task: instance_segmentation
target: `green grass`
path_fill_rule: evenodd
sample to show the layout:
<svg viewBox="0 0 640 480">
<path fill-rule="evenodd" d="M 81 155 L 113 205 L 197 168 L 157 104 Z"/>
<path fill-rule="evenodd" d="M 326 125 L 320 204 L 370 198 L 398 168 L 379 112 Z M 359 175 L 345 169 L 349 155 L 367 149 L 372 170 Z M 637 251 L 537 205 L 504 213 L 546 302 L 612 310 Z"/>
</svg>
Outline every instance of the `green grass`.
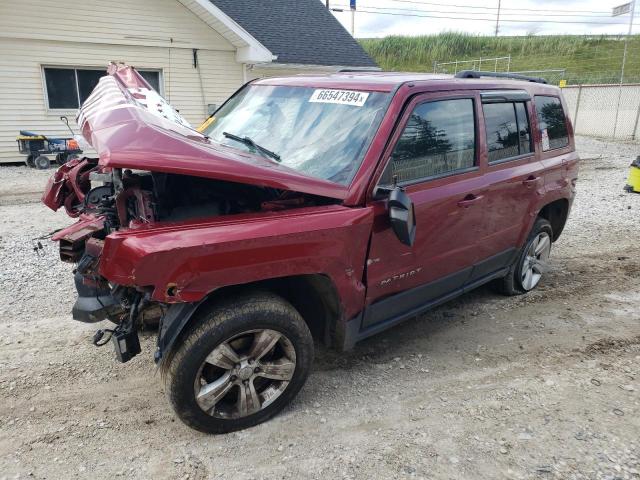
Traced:
<svg viewBox="0 0 640 480">
<path fill-rule="evenodd" d="M 554 83 L 565 77 L 569 84 L 588 83 L 619 83 L 625 37 L 611 36 L 548 36 L 490 37 L 451 32 L 443 34 L 414 37 L 391 36 L 379 39 L 360 39 L 362 46 L 378 63 L 385 70 L 434 72 L 434 62 L 445 62 L 494 57 L 511 56 L 510 71 L 558 69 L 566 69 L 565 74 L 545 74 Z M 629 40 L 624 82 L 640 82 L 640 35 L 634 35 Z M 497 65 L 492 61 L 483 61 L 481 68 L 487 70 L 507 71 L 507 60 L 500 60 Z M 445 66 L 437 71 L 446 73 L 454 73 L 454 66 Z M 473 63 L 460 64 L 459 69 L 473 69 Z M 481 66 L 476 62 L 475 69 Z"/>
</svg>

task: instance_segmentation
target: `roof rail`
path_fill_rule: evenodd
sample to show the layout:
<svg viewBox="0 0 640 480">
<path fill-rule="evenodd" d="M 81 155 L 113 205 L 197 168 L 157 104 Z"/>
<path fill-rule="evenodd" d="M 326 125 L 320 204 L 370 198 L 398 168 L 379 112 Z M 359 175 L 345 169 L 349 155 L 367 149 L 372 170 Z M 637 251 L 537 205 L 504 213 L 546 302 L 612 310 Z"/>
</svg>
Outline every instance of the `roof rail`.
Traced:
<svg viewBox="0 0 640 480">
<path fill-rule="evenodd" d="M 336 73 L 365 73 L 380 72 L 382 68 L 368 67 L 353 67 L 349 68 L 342 68 L 336 71 Z"/>
<path fill-rule="evenodd" d="M 544 84 L 548 83 L 545 78 L 536 77 L 532 77 L 514 73 L 504 72 L 476 71 L 472 70 L 463 70 L 455 73 L 455 78 L 473 78 L 477 79 L 484 77 L 505 78 L 525 81 Z"/>
</svg>

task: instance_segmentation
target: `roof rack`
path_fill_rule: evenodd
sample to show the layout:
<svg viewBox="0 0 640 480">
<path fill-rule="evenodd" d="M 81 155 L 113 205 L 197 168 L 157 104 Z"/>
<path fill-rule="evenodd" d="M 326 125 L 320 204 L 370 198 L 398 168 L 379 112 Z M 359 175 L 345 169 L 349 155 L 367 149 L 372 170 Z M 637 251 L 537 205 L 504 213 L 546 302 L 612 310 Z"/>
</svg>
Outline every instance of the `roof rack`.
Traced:
<svg viewBox="0 0 640 480">
<path fill-rule="evenodd" d="M 532 77 L 514 73 L 502 72 L 479 71 L 469 70 L 463 70 L 455 73 L 455 78 L 473 78 L 477 79 L 484 77 L 505 78 L 525 81 L 544 84 L 548 83 L 545 78 L 537 77 Z"/>
<path fill-rule="evenodd" d="M 379 72 L 382 70 L 379 68 L 368 67 L 364 67 L 356 68 L 358 67 L 355 67 L 351 68 L 342 68 L 336 71 L 336 73 L 364 73 Z"/>
</svg>

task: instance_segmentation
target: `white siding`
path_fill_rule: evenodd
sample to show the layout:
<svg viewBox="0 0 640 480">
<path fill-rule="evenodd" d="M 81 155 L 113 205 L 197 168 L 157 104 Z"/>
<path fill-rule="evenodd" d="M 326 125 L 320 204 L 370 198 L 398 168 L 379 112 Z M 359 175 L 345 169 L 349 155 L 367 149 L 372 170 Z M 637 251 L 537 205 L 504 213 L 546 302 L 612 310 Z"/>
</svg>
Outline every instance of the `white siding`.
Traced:
<svg viewBox="0 0 640 480">
<path fill-rule="evenodd" d="M 64 0 L 63 2 L 54 0 L 0 0 L 0 37 L 51 40 L 70 42 L 97 43 L 124 45 L 166 46 L 170 44 L 179 48 L 204 48 L 236 51 L 234 47 L 217 32 L 195 15 L 177 0 Z"/>
<path fill-rule="evenodd" d="M 177 23 L 171 27 L 176 31 L 181 25 L 183 37 L 202 45 L 209 43 L 210 48 L 198 47 L 199 71 L 193 67 L 193 45 L 184 48 L 184 43 L 168 43 L 164 46 L 146 46 L 138 44 L 95 43 L 96 38 L 87 33 L 81 41 L 42 40 L 4 37 L 4 32 L 0 34 L 0 163 L 21 161 L 25 158 L 18 153 L 15 139 L 20 130 L 28 130 L 47 135 L 67 135 L 68 131 L 59 119 L 60 115 L 67 115 L 70 119 L 75 118 L 75 110 L 49 110 L 46 104 L 42 65 L 61 65 L 83 67 L 106 67 L 109 61 L 121 61 L 139 68 L 161 69 L 165 98 L 193 124 L 197 125 L 205 119 L 207 104 L 220 104 L 243 83 L 242 65 L 235 61 L 235 48 L 175 0 L 157 0 L 159 12 L 173 4 Z M 67 28 L 41 28 L 40 32 L 51 32 L 53 37 L 65 35 L 74 27 Z M 154 6 L 148 10 L 155 14 L 156 0 L 138 0 L 134 5 L 141 11 L 144 4 Z M 98 2 L 82 2 L 96 8 L 93 23 L 97 29 L 98 16 L 104 16 Z M 0 30 L 7 28 L 5 13 L 6 0 L 1 0 Z M 66 17 L 75 10 L 65 3 L 65 8 L 56 10 L 55 16 Z M 121 27 L 118 23 L 124 18 L 117 12 L 110 12 L 116 16 L 110 17 L 114 31 Z M 59 2 L 39 0 L 42 9 Z M 14 10 L 24 10 L 14 0 L 10 0 Z M 115 2 L 101 2 L 112 10 Z M 99 35 L 110 35 L 104 25 Z M 23 2 L 31 9 L 36 1 Z M 126 10 L 121 1 L 120 11 Z M 186 17 L 190 24 L 182 23 Z M 84 24 L 79 30 L 86 32 Z M 34 18 L 46 18 L 47 14 Z M 149 18 L 156 19 L 150 13 Z"/>
<path fill-rule="evenodd" d="M 287 76 L 292 76 L 304 74 L 327 74 L 332 73 L 338 70 L 338 67 L 334 68 L 328 67 L 322 67 L 312 68 L 314 67 L 301 68 L 285 67 L 287 66 L 279 67 L 276 66 L 263 68 L 259 66 L 255 66 L 247 70 L 247 81 L 252 79 L 261 78 Z"/>
</svg>

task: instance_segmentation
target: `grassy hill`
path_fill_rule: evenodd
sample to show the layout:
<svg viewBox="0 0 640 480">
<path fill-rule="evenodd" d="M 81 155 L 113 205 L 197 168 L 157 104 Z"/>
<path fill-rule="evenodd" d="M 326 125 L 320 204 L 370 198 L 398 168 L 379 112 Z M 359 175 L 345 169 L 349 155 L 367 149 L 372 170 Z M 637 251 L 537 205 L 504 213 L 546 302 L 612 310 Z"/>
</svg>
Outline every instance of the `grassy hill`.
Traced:
<svg viewBox="0 0 640 480">
<path fill-rule="evenodd" d="M 362 45 L 384 70 L 397 70 L 434 72 L 434 62 L 447 62 L 485 58 L 511 56 L 509 71 L 522 71 L 556 69 L 565 69 L 564 73 L 539 73 L 555 83 L 561 78 L 565 78 L 569 84 L 588 83 L 619 83 L 625 37 L 613 36 L 548 36 L 492 37 L 455 33 L 442 34 L 414 37 L 391 36 L 379 39 L 360 39 Z M 629 40 L 624 82 L 640 82 L 640 35 L 634 35 Z M 497 61 L 482 61 L 481 69 L 486 70 L 506 71 L 508 59 Z M 453 73 L 455 66 L 450 65 L 437 68 L 440 73 Z M 474 69 L 474 63 L 459 63 L 458 69 Z M 481 66 L 475 61 L 475 69 Z"/>
</svg>

